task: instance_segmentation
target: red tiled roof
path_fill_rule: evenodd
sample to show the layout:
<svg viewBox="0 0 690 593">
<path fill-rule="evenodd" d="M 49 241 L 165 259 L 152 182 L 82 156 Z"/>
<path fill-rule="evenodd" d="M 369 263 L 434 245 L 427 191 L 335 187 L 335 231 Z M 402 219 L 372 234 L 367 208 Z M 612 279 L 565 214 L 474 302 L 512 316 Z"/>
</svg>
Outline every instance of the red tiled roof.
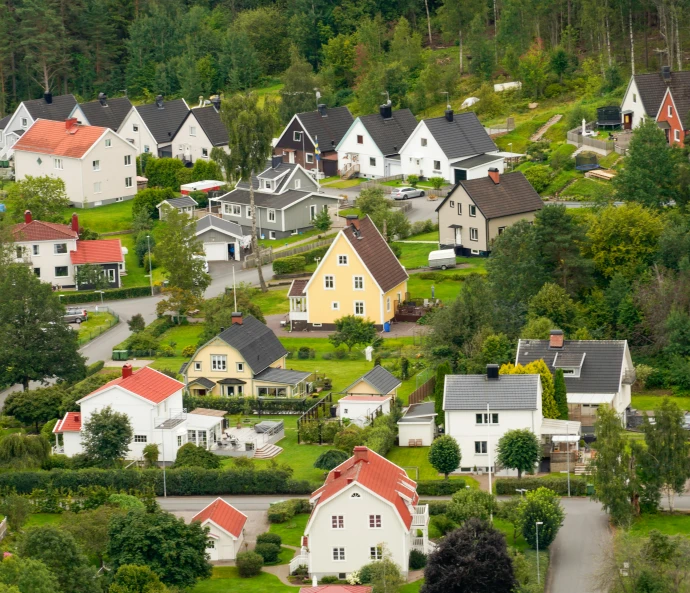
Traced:
<svg viewBox="0 0 690 593">
<path fill-rule="evenodd" d="M 119 262 L 123 261 L 122 247 L 120 239 L 110 239 L 106 240 L 89 240 L 77 242 L 77 250 L 69 252 L 72 264 L 98 264 Z"/>
<path fill-rule="evenodd" d="M 404 470 L 366 447 L 355 447 L 354 456 L 344 462 L 329 473 L 323 486 L 312 494 L 312 498 L 317 498 L 314 509 L 327 500 L 335 496 L 342 490 L 354 482 L 358 483 L 394 505 L 406 528 L 410 528 L 412 521 L 412 514 L 403 495 L 410 500 L 410 504 L 415 505 L 418 500 L 415 482 L 409 478 Z"/>
<path fill-rule="evenodd" d="M 82 417 L 80 412 L 68 412 L 63 419 L 58 421 L 53 430 L 53 433 L 74 432 L 79 432 L 81 428 L 81 421 Z"/>
<path fill-rule="evenodd" d="M 74 158 L 82 158 L 107 129 L 95 126 L 83 126 L 75 124 L 68 128 L 66 122 L 43 120 L 37 120 L 13 147 L 15 151 L 22 151 Z"/>
<path fill-rule="evenodd" d="M 384 402 L 392 398 L 390 396 L 379 396 L 371 395 L 373 396 L 365 395 L 349 395 L 340 399 L 339 401 L 349 401 L 372 402 Z"/>
<path fill-rule="evenodd" d="M 236 537 L 240 536 L 248 517 L 220 498 L 218 498 L 193 517 L 191 521 L 198 521 L 202 523 L 208 520 L 211 521 L 226 531 Z"/>
<path fill-rule="evenodd" d="M 305 587 L 301 588 L 299 593 L 371 593 L 373 587 L 361 585 L 321 585 L 314 587 Z"/>
<path fill-rule="evenodd" d="M 12 226 L 12 232 L 15 242 L 38 241 L 68 239 L 78 239 L 78 234 L 67 225 L 35 220 L 27 224 L 25 222 Z"/>
<path fill-rule="evenodd" d="M 98 389 L 92 392 L 83 399 L 90 397 L 113 386 L 118 386 L 143 398 L 156 404 L 160 403 L 181 389 L 184 384 L 161 373 L 149 367 L 143 367 L 126 378 L 119 377 L 107 383 Z"/>
</svg>

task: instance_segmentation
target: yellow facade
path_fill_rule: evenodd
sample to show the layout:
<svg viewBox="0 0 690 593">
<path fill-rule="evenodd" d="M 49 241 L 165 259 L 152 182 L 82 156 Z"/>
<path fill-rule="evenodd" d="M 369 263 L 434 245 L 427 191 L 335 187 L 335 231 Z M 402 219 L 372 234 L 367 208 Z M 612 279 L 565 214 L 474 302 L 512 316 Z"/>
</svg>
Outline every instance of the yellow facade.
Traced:
<svg viewBox="0 0 690 593">
<path fill-rule="evenodd" d="M 363 395 L 381 396 L 383 397 L 388 396 L 397 397 L 397 388 L 393 390 L 386 394 L 381 394 L 373 387 L 367 382 L 363 380 L 360 380 L 354 385 L 347 389 L 347 395 Z"/>
</svg>

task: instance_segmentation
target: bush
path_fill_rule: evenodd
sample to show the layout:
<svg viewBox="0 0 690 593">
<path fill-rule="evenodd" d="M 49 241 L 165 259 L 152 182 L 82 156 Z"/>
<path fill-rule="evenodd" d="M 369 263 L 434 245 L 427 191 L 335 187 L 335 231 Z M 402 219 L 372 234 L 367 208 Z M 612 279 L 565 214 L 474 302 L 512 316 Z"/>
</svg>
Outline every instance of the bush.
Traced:
<svg viewBox="0 0 690 593">
<path fill-rule="evenodd" d="M 221 465 L 221 458 L 205 448 L 194 444 L 195 443 L 188 442 L 178 449 L 174 466 L 175 468 L 186 467 L 201 467 L 207 469 L 218 469 Z"/>
<path fill-rule="evenodd" d="M 153 187 L 149 180 L 149 187 L 138 192 L 132 202 L 132 214 L 135 219 L 141 211 L 145 211 L 151 219 L 159 219 L 159 213 L 156 205 L 165 200 L 176 198 L 176 196 L 172 188 L 162 189 Z"/>
<path fill-rule="evenodd" d="M 261 556 L 265 564 L 274 563 L 278 561 L 279 555 L 281 550 L 280 546 L 272 543 L 257 543 L 255 547 L 255 552 Z"/>
<path fill-rule="evenodd" d="M 121 288 L 120 289 L 104 290 L 103 298 L 107 300 L 123 300 L 131 298 L 147 297 L 151 295 L 151 288 L 148 286 L 141 287 Z M 76 291 L 68 293 L 62 295 L 60 300 L 63 305 L 88 303 L 101 301 L 101 294 L 99 293 L 84 291 Z M 154 286 L 154 292 L 158 289 Z"/>
<path fill-rule="evenodd" d="M 188 195 L 197 202 L 198 208 L 206 208 L 208 205 L 208 196 L 206 192 L 200 191 L 191 191 Z M 200 160 L 196 162 L 201 162 Z"/>
<path fill-rule="evenodd" d="M 538 193 L 545 191 L 551 181 L 553 175 L 551 169 L 545 165 L 536 165 L 531 167 L 524 172 L 526 178 Z"/>
<path fill-rule="evenodd" d="M 458 524 L 448 517 L 444 515 L 435 515 L 431 520 L 436 528 L 444 535 L 457 528 Z"/>
<path fill-rule="evenodd" d="M 339 580 L 337 576 L 329 575 L 330 576 L 325 576 L 320 580 L 320 584 L 324 585 L 331 584 L 335 584 L 339 582 Z"/>
<path fill-rule="evenodd" d="M 308 513 L 312 510 L 311 509 L 308 499 L 293 499 L 273 504 L 269 507 L 268 514 L 268 519 L 269 523 L 283 523 L 293 518 L 295 514 Z"/>
<path fill-rule="evenodd" d="M 371 583 L 372 577 L 372 563 L 370 563 L 365 565 L 360 569 L 359 574 L 359 579 L 362 584 L 366 584 Z"/>
<path fill-rule="evenodd" d="M 261 571 L 264 562 L 262 556 L 254 552 L 249 551 L 247 552 L 242 552 L 237 555 L 235 563 L 240 577 L 247 578 L 258 575 Z"/>
<path fill-rule="evenodd" d="M 229 414 L 240 414 L 244 413 L 244 405 L 246 401 L 250 402 L 253 411 L 263 414 L 302 413 L 308 409 L 311 405 L 306 398 L 269 398 L 202 396 L 197 397 L 185 395 L 183 399 L 184 407 L 188 409 L 194 409 L 199 407 L 225 411 Z"/>
<path fill-rule="evenodd" d="M 321 454 L 314 463 L 314 467 L 318 469 L 322 469 L 326 471 L 329 471 L 341 464 L 349 458 L 349 454 L 343 451 L 336 449 L 331 449 Z"/>
<path fill-rule="evenodd" d="M 273 261 L 273 272 L 276 274 L 288 274 L 302 272 L 306 266 L 306 260 L 304 256 L 300 255 L 296 255 L 294 256 L 280 258 Z"/>
<path fill-rule="evenodd" d="M 426 220 L 413 222 L 411 228 L 411 235 L 414 235 L 431 232 L 438 229 L 438 225 L 434 223 L 430 218 Z"/>
<path fill-rule="evenodd" d="M 426 565 L 427 559 L 427 555 L 417 550 L 411 550 L 409 557 L 409 570 L 419 570 L 423 569 Z"/>
<path fill-rule="evenodd" d="M 466 488 L 466 483 L 464 479 L 455 479 L 451 480 L 445 480 L 423 481 L 417 483 L 417 493 L 421 496 L 448 496 Z"/>
<path fill-rule="evenodd" d="M 192 345 L 188 345 L 183 349 L 181 353 L 183 357 L 187 358 L 191 358 L 195 353 L 196 351 L 196 347 Z"/>
<path fill-rule="evenodd" d="M 516 494 L 515 489 L 520 488 L 531 491 L 543 487 L 550 489 L 560 495 L 567 495 L 568 490 L 567 483 L 567 477 L 547 477 L 545 478 L 523 478 L 519 480 L 507 478 L 499 478 L 495 480 L 494 485 L 496 495 L 508 495 L 512 496 Z M 571 487 L 571 494 L 577 496 L 582 496 L 586 495 L 586 487 L 587 483 L 585 479 L 578 477 L 571 477 L 570 481 Z"/>
<path fill-rule="evenodd" d="M 266 532 L 257 536 L 256 540 L 257 544 L 260 543 L 266 543 L 275 545 L 279 547 L 282 545 L 282 539 L 280 535 L 274 533 Z"/>
<path fill-rule="evenodd" d="M 411 187 L 416 188 L 420 180 L 419 176 L 415 175 L 408 175 L 407 180 L 407 182 Z"/>
<path fill-rule="evenodd" d="M 547 155 L 550 149 L 550 143 L 547 141 L 541 140 L 543 141 L 534 142 L 529 145 L 526 150 L 526 153 L 530 160 L 538 162 L 542 162 L 547 159 Z"/>
<path fill-rule="evenodd" d="M 557 97 L 563 93 L 565 89 L 562 85 L 555 83 L 547 85 L 544 91 L 544 96 L 547 98 L 553 98 Z"/>
<path fill-rule="evenodd" d="M 304 257 L 306 265 L 313 263 L 315 263 L 317 258 L 321 260 L 328 250 L 330 246 L 323 246 L 303 253 L 300 257 Z"/>
<path fill-rule="evenodd" d="M 431 183 L 431 184 L 434 189 L 439 189 L 444 185 L 445 181 L 443 177 L 432 177 L 427 180 Z"/>
<path fill-rule="evenodd" d="M 419 504 L 427 504 L 429 507 L 429 512 L 430 516 L 443 515 L 447 512 L 449 501 L 428 500 L 424 501 L 420 501 Z"/>
<path fill-rule="evenodd" d="M 146 173 L 149 188 L 167 188 L 177 191 L 180 185 L 178 178 L 178 172 L 185 167 L 181 160 L 172 158 L 150 158 L 146 167 Z"/>
<path fill-rule="evenodd" d="M 103 369 L 104 367 L 104 361 L 97 361 L 87 366 L 86 375 L 86 377 L 89 377 L 97 373 Z"/>
</svg>

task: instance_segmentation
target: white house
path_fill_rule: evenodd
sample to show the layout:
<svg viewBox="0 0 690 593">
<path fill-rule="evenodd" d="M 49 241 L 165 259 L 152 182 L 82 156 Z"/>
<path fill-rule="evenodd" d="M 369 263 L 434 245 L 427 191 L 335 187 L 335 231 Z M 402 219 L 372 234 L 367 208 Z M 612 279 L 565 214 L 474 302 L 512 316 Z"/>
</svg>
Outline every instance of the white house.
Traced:
<svg viewBox="0 0 690 593">
<path fill-rule="evenodd" d="M 398 428 L 399 445 L 402 447 L 406 446 L 413 447 L 422 446 L 426 447 L 431 446 L 436 435 L 436 419 L 437 415 L 434 402 L 424 402 L 410 405 L 401 419 L 397 422 Z"/>
<path fill-rule="evenodd" d="M 343 391 L 347 394 L 338 401 L 338 417 L 351 420 L 359 425 L 366 425 L 378 415 L 390 413 L 391 401 L 396 397 L 397 389 L 402 383 L 399 379 L 382 366 L 376 364 L 372 369 L 356 380 Z"/>
<path fill-rule="evenodd" d="M 401 174 L 400 151 L 407 140 L 417 126 L 417 121 L 409 109 L 394 111 L 389 103 L 380 107 L 380 113 L 357 117 L 336 147 L 338 158 L 338 170 L 342 176 L 350 177 L 355 175 L 372 179 L 380 177 Z"/>
<path fill-rule="evenodd" d="M 400 160 L 403 174 L 407 176 L 412 174 L 424 178 L 441 177 L 448 182 L 455 183 L 464 180 L 486 177 L 490 168 L 497 168 L 501 174 L 504 170 L 504 158 L 498 154 L 498 149 L 478 119 L 474 112 L 455 114 L 449 106 L 444 116 L 420 121 L 400 150 Z"/>
<path fill-rule="evenodd" d="M 136 171 L 136 149 L 111 129 L 94 126 L 80 126 L 74 117 L 64 122 L 38 120 L 14 145 L 15 172 L 18 181 L 30 176 L 49 176 L 62 179 L 65 185 L 65 191 L 73 206 L 83 208 L 103 205 L 131 199 L 137 194 Z"/>
<path fill-rule="evenodd" d="M 239 224 L 224 219 L 211 214 L 197 219 L 195 236 L 202 242 L 206 261 L 240 261 L 242 255 L 246 253 L 250 247 L 251 235 L 246 235 Z"/>
<path fill-rule="evenodd" d="M 134 107 L 128 97 L 108 98 L 105 93 L 100 92 L 97 100 L 76 105 L 68 117 L 77 119 L 79 124 L 103 127 L 109 128 L 114 131 L 118 130 L 125 118 Z"/>
<path fill-rule="evenodd" d="M 165 220 L 166 214 L 166 210 L 171 209 L 169 210 L 176 209 L 181 214 L 185 214 L 191 218 L 194 218 L 194 213 L 198 203 L 194 199 L 187 195 L 184 195 L 178 198 L 172 198 L 165 200 L 155 206 L 159 212 L 159 216 L 160 220 Z"/>
<path fill-rule="evenodd" d="M 244 528 L 247 521 L 247 516 L 239 511 L 221 498 L 217 498 L 193 517 L 191 522 L 198 521 L 204 527 L 209 527 L 207 553 L 211 561 L 223 561 L 234 560 L 241 549 L 244 538 Z"/>
<path fill-rule="evenodd" d="M 186 163 L 192 163 L 199 159 L 208 160 L 212 149 L 218 147 L 229 153 L 229 139 L 227 130 L 220 117 L 220 110 L 221 106 L 220 97 L 211 98 L 211 106 L 201 106 L 190 109 L 174 137 L 172 143 L 172 157 L 181 159 Z"/>
</svg>

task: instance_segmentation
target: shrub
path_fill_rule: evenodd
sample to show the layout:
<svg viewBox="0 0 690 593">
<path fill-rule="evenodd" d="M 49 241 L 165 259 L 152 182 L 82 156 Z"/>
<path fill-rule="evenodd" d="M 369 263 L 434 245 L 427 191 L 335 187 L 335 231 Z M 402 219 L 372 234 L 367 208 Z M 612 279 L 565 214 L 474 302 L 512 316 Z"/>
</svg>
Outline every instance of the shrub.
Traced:
<svg viewBox="0 0 690 593">
<path fill-rule="evenodd" d="M 563 86 L 557 83 L 553 83 L 546 86 L 544 90 L 544 96 L 547 98 L 553 98 L 557 97 L 563 93 L 565 89 Z"/>
<path fill-rule="evenodd" d="M 635 365 L 636 377 L 636 383 L 639 385 L 645 386 L 649 378 L 655 370 L 653 367 L 641 363 Z"/>
<path fill-rule="evenodd" d="M 567 495 L 567 477 L 548 477 L 544 478 L 523 478 L 519 480 L 507 478 L 497 478 L 494 483 L 495 493 L 498 495 L 515 495 L 515 489 L 519 487 L 531 491 L 543 487 L 550 489 L 560 495 Z M 585 496 L 587 483 L 585 479 L 578 477 L 571 477 L 570 481 L 571 487 L 571 494 L 577 496 Z"/>
<path fill-rule="evenodd" d="M 87 366 L 86 375 L 86 377 L 89 377 L 97 373 L 104 368 L 104 361 L 97 361 Z"/>
<path fill-rule="evenodd" d="M 427 555 L 417 550 L 411 550 L 409 557 L 409 568 L 412 570 L 419 570 L 423 569 L 426 565 L 427 559 Z"/>
<path fill-rule="evenodd" d="M 337 449 L 332 449 L 321 454 L 314 463 L 314 467 L 318 469 L 322 469 L 326 471 L 329 471 L 341 464 L 349 458 L 348 453 Z"/>
<path fill-rule="evenodd" d="M 407 183 L 414 188 L 416 188 L 420 180 L 419 176 L 415 175 L 408 175 L 407 179 Z"/>
<path fill-rule="evenodd" d="M 411 226 L 411 235 L 426 233 L 436 230 L 438 230 L 438 226 L 430 219 L 425 219 L 427 220 L 413 222 Z"/>
<path fill-rule="evenodd" d="M 282 539 L 280 535 L 274 533 L 266 532 L 257 536 L 256 540 L 257 544 L 260 543 L 266 543 L 275 545 L 280 547 L 282 544 Z"/>
<path fill-rule="evenodd" d="M 551 169 L 545 165 L 536 165 L 531 167 L 524 172 L 526 178 L 538 193 L 545 191 L 551 181 L 552 175 Z"/>
<path fill-rule="evenodd" d="M 107 300 L 122 300 L 132 298 L 146 297 L 151 295 L 151 288 L 148 286 L 143 286 L 139 287 L 125 288 L 118 289 L 104 290 L 103 298 Z M 82 291 L 76 291 L 61 295 L 61 302 L 63 305 L 88 303 L 101 301 L 101 293 Z M 159 289 L 154 287 L 154 292 Z"/>
<path fill-rule="evenodd" d="M 196 201 L 198 205 L 198 208 L 206 208 L 208 205 L 208 196 L 206 192 L 200 191 L 193 191 L 189 193 L 189 197 L 190 197 Z M 201 162 L 200 160 L 196 162 Z"/>
<path fill-rule="evenodd" d="M 269 523 L 284 523 L 291 519 L 296 514 L 311 512 L 311 508 L 308 499 L 292 499 L 289 500 L 273 504 L 269 507 L 268 514 L 268 519 Z"/>
<path fill-rule="evenodd" d="M 291 256 L 277 259 L 273 261 L 273 272 L 276 274 L 290 274 L 304 271 L 306 264 L 306 258 L 302 255 Z"/>
<path fill-rule="evenodd" d="M 429 507 L 429 512 L 430 516 L 440 515 L 444 515 L 447 511 L 447 510 L 450 501 L 427 500 L 425 501 L 420 501 L 419 505 L 420 504 L 427 504 Z"/>
<path fill-rule="evenodd" d="M 132 214 L 134 219 L 142 211 L 146 212 L 150 218 L 159 219 L 159 213 L 156 205 L 165 200 L 177 197 L 171 188 L 163 189 L 153 187 L 149 179 L 150 187 L 138 192 L 132 202 Z"/>
<path fill-rule="evenodd" d="M 279 555 L 281 550 L 280 546 L 272 543 L 257 543 L 255 547 L 255 552 L 261 556 L 265 564 L 274 563 L 278 561 Z"/>
<path fill-rule="evenodd" d="M 431 520 L 436 528 L 444 535 L 457 528 L 458 524 L 448 517 L 444 515 L 435 515 Z"/>
<path fill-rule="evenodd" d="M 493 494 L 479 490 L 466 489 L 455 493 L 448 508 L 448 517 L 458 523 L 462 523 L 469 519 L 474 517 L 487 520 L 491 514 L 497 510 L 497 505 L 496 500 Z"/>
<path fill-rule="evenodd" d="M 254 552 L 249 551 L 239 553 L 236 558 L 236 566 L 240 577 L 247 578 L 258 575 L 261 571 L 264 562 L 262 556 Z"/>
<path fill-rule="evenodd" d="M 191 358 L 195 353 L 196 351 L 196 347 L 192 345 L 188 345 L 183 349 L 181 353 L 183 357 L 187 358 Z"/>
<path fill-rule="evenodd" d="M 143 257 L 143 266 L 146 271 L 158 269 L 158 266 L 155 254 L 151 253 L 149 257 L 148 253 Z"/>
<path fill-rule="evenodd" d="M 298 353 L 298 359 L 305 360 L 311 358 L 312 358 L 311 353 L 315 351 L 313 349 L 306 346 L 303 346 L 299 348 Z"/>
<path fill-rule="evenodd" d="M 207 469 L 217 469 L 221 466 L 221 461 L 220 457 L 214 454 L 203 447 L 195 445 L 194 443 L 188 442 L 178 449 L 175 462 L 174 467 L 201 467 Z"/>
<path fill-rule="evenodd" d="M 443 186 L 445 182 L 444 178 L 440 177 L 432 177 L 428 179 L 434 189 L 439 189 Z"/>
<path fill-rule="evenodd" d="M 334 576 L 330 575 L 329 576 L 325 576 L 320 580 L 320 584 L 326 585 L 327 584 L 334 584 L 339 582 L 338 576 Z"/>
<path fill-rule="evenodd" d="M 301 257 L 304 257 L 305 261 L 305 264 L 315 263 L 317 258 L 321 260 L 329 248 L 329 246 L 323 246 L 301 254 Z"/>
<path fill-rule="evenodd" d="M 360 583 L 364 584 L 371 583 L 372 577 L 372 562 L 361 567 L 359 574 Z"/>
</svg>

